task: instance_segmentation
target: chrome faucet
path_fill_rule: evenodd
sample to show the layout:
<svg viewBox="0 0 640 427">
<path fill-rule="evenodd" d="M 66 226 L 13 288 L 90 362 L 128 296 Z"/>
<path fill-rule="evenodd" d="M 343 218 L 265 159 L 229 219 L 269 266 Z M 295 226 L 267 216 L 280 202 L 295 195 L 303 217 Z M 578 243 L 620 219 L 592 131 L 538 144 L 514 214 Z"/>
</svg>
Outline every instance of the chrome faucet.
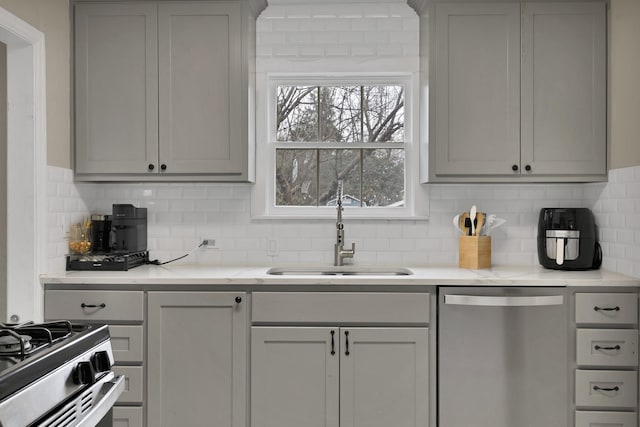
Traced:
<svg viewBox="0 0 640 427">
<path fill-rule="evenodd" d="M 344 258 L 353 258 L 355 251 L 355 243 L 352 243 L 351 249 L 344 249 L 344 225 L 342 221 L 342 210 L 343 212 L 342 201 L 343 196 L 342 191 L 342 181 L 338 181 L 337 202 L 337 219 L 336 223 L 337 233 L 337 241 L 334 247 L 334 266 L 344 266 Z"/>
</svg>

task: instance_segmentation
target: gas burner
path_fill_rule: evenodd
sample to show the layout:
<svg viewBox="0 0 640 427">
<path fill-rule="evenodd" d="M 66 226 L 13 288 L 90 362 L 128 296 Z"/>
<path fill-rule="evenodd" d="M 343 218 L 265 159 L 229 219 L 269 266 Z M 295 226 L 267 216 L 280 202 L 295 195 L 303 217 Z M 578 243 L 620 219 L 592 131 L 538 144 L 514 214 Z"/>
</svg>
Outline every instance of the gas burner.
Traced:
<svg viewBox="0 0 640 427">
<path fill-rule="evenodd" d="M 20 335 L 8 330 L 0 330 L 0 355 L 19 355 L 24 354 L 29 351 L 32 347 L 31 341 L 32 337 L 28 335 Z"/>
<path fill-rule="evenodd" d="M 16 358 L 23 359 L 40 349 L 48 347 L 54 343 L 65 339 L 71 335 L 73 331 L 71 322 L 66 321 L 57 321 L 38 324 L 32 322 L 17 324 L 0 324 L 0 357 L 7 358 Z"/>
</svg>

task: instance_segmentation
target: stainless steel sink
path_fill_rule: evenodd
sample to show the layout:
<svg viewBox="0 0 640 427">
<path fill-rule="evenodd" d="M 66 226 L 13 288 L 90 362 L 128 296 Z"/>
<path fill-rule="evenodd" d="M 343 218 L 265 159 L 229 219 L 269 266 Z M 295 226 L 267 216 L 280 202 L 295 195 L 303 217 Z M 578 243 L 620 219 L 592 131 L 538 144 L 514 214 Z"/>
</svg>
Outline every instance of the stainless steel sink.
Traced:
<svg viewBox="0 0 640 427">
<path fill-rule="evenodd" d="M 392 267 L 387 268 L 383 267 L 369 267 L 347 266 L 342 266 L 334 267 L 330 266 L 328 267 L 276 267 L 270 268 L 266 273 L 270 275 L 292 275 L 315 276 L 406 276 L 414 274 L 411 270 L 401 267 L 398 268 Z"/>
</svg>

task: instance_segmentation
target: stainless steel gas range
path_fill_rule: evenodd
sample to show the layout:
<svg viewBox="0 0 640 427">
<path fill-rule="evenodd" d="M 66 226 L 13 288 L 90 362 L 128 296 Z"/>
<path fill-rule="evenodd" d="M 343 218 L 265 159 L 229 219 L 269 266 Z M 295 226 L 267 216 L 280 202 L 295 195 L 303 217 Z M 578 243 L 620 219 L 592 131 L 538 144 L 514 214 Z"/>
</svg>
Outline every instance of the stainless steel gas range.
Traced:
<svg viewBox="0 0 640 427">
<path fill-rule="evenodd" d="M 51 427 L 66 427 L 110 425 L 111 408 L 124 389 L 124 377 L 115 375 L 111 368 L 114 361 L 108 327 L 104 325 L 84 324 L 73 324 L 67 321 L 57 321 L 38 324 L 29 323 L 16 325 L 0 324 L 0 427 L 23 427 L 28 426 Z"/>
</svg>

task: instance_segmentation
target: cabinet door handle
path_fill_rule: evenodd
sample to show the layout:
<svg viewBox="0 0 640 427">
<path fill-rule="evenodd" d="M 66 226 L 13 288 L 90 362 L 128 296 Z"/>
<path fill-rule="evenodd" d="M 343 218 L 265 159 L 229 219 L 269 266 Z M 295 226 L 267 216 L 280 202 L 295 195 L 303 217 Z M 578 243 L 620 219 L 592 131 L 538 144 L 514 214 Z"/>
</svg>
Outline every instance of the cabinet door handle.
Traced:
<svg viewBox="0 0 640 427">
<path fill-rule="evenodd" d="M 349 348 L 349 331 L 345 331 L 345 355 L 348 356 L 350 355 Z"/>
<path fill-rule="evenodd" d="M 106 308 L 106 304 L 104 303 L 98 304 L 100 305 L 95 304 L 91 304 L 81 303 L 81 308 L 98 308 L 102 309 Z"/>
<path fill-rule="evenodd" d="M 598 391 L 615 391 L 615 392 L 619 391 L 619 387 L 618 386 L 610 387 L 611 388 L 600 387 L 596 385 L 594 387 L 593 385 L 593 390 Z"/>
<path fill-rule="evenodd" d="M 595 345 L 594 348 L 596 350 L 619 350 L 621 349 L 620 345 L 610 346 L 605 346 Z"/>
<path fill-rule="evenodd" d="M 620 307 L 619 306 L 611 307 L 604 307 L 594 306 L 594 310 L 597 311 L 620 311 Z"/>
<path fill-rule="evenodd" d="M 167 169 L 167 165 L 165 164 L 161 164 L 161 170 L 165 171 Z"/>
<path fill-rule="evenodd" d="M 235 301 L 238 305 L 239 304 L 242 302 L 242 298 L 240 296 L 236 296 L 238 297 L 235 297 Z"/>
<path fill-rule="evenodd" d="M 512 170 L 515 172 L 518 171 L 519 168 L 517 164 L 515 164 L 512 166 Z"/>
<path fill-rule="evenodd" d="M 331 335 L 331 355 L 335 355 L 335 343 L 334 339 L 335 331 L 333 330 L 330 331 Z"/>
<path fill-rule="evenodd" d="M 154 164 L 149 164 L 148 167 L 149 170 L 152 171 L 153 171 L 155 167 Z"/>
<path fill-rule="evenodd" d="M 531 171 L 532 168 L 531 165 L 526 165 L 525 168 L 526 171 Z"/>
</svg>

